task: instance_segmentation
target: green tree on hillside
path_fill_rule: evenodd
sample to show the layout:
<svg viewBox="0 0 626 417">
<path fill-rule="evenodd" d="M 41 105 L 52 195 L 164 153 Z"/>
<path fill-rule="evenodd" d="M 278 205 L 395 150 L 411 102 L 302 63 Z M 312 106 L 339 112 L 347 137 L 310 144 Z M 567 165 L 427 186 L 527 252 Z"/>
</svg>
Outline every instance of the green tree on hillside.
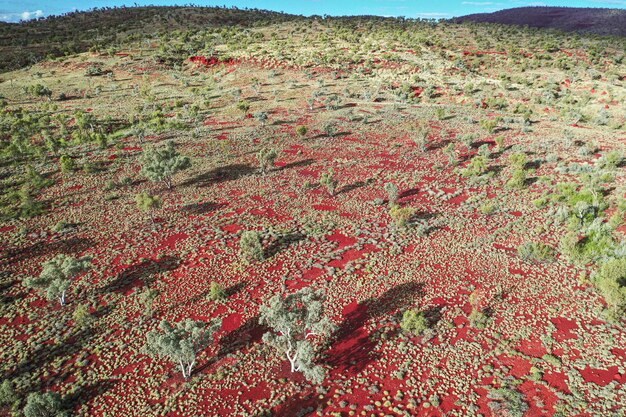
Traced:
<svg viewBox="0 0 626 417">
<path fill-rule="evenodd" d="M 172 177 L 178 172 L 190 167 L 191 163 L 188 157 L 180 155 L 174 146 L 174 142 L 170 140 L 166 144 L 164 148 L 148 147 L 143 153 L 141 157 L 142 168 L 141 172 L 151 181 L 164 181 L 168 188 L 172 188 Z"/>
<path fill-rule="evenodd" d="M 52 259 L 44 263 L 40 276 L 35 278 L 31 277 L 24 279 L 24 285 L 31 288 L 35 288 L 41 290 L 49 300 L 58 300 L 63 307 L 66 303 L 66 293 L 74 278 L 81 273 L 87 271 L 91 266 L 91 260 L 87 257 L 77 259 L 64 254 L 60 254 Z"/>
</svg>

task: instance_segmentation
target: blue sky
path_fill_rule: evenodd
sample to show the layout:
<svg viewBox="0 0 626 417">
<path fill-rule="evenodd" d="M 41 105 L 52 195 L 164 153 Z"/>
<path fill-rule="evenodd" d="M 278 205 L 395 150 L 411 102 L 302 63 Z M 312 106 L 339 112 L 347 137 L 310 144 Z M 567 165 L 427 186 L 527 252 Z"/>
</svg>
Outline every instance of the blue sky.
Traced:
<svg viewBox="0 0 626 417">
<path fill-rule="evenodd" d="M 223 1 L 189 0 L 185 1 L 167 0 L 24 0 L 0 0 L 0 20 L 13 22 L 76 10 L 84 10 L 96 7 L 128 5 L 155 5 L 192 4 L 212 6 L 219 5 L 267 9 L 297 14 L 309 15 L 313 14 L 346 15 L 368 14 L 386 16 L 398 16 L 430 18 L 446 18 L 473 13 L 490 12 L 507 8 L 538 5 L 582 7 L 607 7 L 626 8 L 626 0 L 537 0 L 440 0 L 435 2 L 420 0 L 278 0 L 245 0 Z"/>
</svg>

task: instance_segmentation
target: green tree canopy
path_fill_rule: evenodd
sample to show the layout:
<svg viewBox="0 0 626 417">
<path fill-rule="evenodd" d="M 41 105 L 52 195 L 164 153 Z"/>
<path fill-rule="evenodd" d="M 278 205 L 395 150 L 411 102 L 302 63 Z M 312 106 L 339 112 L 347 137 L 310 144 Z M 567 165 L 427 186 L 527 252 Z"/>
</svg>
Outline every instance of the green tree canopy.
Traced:
<svg viewBox="0 0 626 417">
<path fill-rule="evenodd" d="M 174 146 L 174 142 L 170 140 L 166 142 L 166 146 L 162 148 L 150 147 L 146 148 L 141 156 L 142 174 L 152 181 L 164 181 L 170 189 L 172 186 L 172 177 L 178 172 L 190 167 L 191 163 L 188 157 L 180 155 Z"/>
<path fill-rule="evenodd" d="M 23 412 L 25 417 L 59 417 L 63 415 L 61 411 L 61 398 L 59 394 L 54 392 L 41 393 L 35 392 L 28 395 Z"/>
<path fill-rule="evenodd" d="M 310 288 L 305 288 L 286 296 L 276 294 L 265 305 L 261 306 L 259 322 L 271 328 L 263 337 L 264 342 L 268 343 L 285 355 L 290 363 L 292 372 L 302 372 L 309 381 L 319 384 L 323 381 L 325 373 L 323 367 L 314 364 L 315 348 L 311 341 L 312 337 L 328 336 L 336 327 L 324 314 L 323 302 L 325 298 L 322 290 L 314 290 Z"/>
<path fill-rule="evenodd" d="M 39 277 L 29 277 L 24 280 L 24 285 L 28 287 L 38 289 L 45 293 L 47 299 L 52 300 L 58 299 L 61 305 L 65 305 L 66 299 L 66 293 L 73 279 L 79 274 L 88 270 L 91 265 L 91 259 L 88 257 L 78 258 L 74 258 L 64 254 L 59 254 L 54 258 L 44 263 Z"/>
<path fill-rule="evenodd" d="M 180 366 L 184 378 L 187 379 L 191 376 L 192 371 L 196 361 L 196 354 L 206 348 L 212 340 L 213 334 L 219 330 L 221 326 L 221 320 L 215 320 L 208 325 L 201 321 L 195 321 L 187 318 L 186 320 L 172 324 L 165 320 L 161 322 L 159 328 L 161 332 L 154 330 L 147 333 L 146 352 L 151 355 L 165 357 Z"/>
</svg>

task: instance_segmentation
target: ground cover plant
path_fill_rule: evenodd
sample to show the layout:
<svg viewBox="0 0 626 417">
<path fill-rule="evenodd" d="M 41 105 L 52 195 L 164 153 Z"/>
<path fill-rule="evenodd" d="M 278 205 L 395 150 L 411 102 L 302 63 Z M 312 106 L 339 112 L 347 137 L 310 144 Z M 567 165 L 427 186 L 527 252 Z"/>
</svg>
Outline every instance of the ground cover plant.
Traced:
<svg viewBox="0 0 626 417">
<path fill-rule="evenodd" d="M 297 17 L 217 8 L 211 25 L 180 31 L 153 31 L 112 39 L 90 51 L 49 59 L 0 75 L 0 415 L 157 416 L 502 416 L 622 415 L 625 411 L 626 369 L 626 279 L 624 145 L 626 137 L 624 40 L 493 25 L 368 17 Z"/>
</svg>

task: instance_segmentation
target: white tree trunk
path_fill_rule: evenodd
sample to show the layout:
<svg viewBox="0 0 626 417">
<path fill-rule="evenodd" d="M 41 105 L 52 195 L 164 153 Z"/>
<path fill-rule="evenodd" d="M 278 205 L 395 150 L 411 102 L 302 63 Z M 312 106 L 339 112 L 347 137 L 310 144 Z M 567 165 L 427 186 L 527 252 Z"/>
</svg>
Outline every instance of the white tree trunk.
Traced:
<svg viewBox="0 0 626 417">
<path fill-rule="evenodd" d="M 66 291 L 63 291 L 60 297 L 60 302 L 61 306 L 65 306 Z"/>
<path fill-rule="evenodd" d="M 188 379 L 191 375 L 193 367 L 195 363 L 195 360 L 194 360 L 190 362 L 187 367 L 187 377 Z"/>
<path fill-rule="evenodd" d="M 288 347 L 285 353 L 288 360 L 289 360 L 291 367 L 291 372 L 294 372 L 298 370 L 295 365 L 298 356 L 298 352 L 296 351 L 292 356 L 293 347 L 290 336 L 291 331 L 292 330 L 288 328 L 284 333 L 287 337 L 287 339 Z"/>
<path fill-rule="evenodd" d="M 179 360 L 179 362 L 184 379 L 187 379 L 188 377 L 186 373 L 186 369 L 182 361 L 183 360 Z"/>
</svg>

